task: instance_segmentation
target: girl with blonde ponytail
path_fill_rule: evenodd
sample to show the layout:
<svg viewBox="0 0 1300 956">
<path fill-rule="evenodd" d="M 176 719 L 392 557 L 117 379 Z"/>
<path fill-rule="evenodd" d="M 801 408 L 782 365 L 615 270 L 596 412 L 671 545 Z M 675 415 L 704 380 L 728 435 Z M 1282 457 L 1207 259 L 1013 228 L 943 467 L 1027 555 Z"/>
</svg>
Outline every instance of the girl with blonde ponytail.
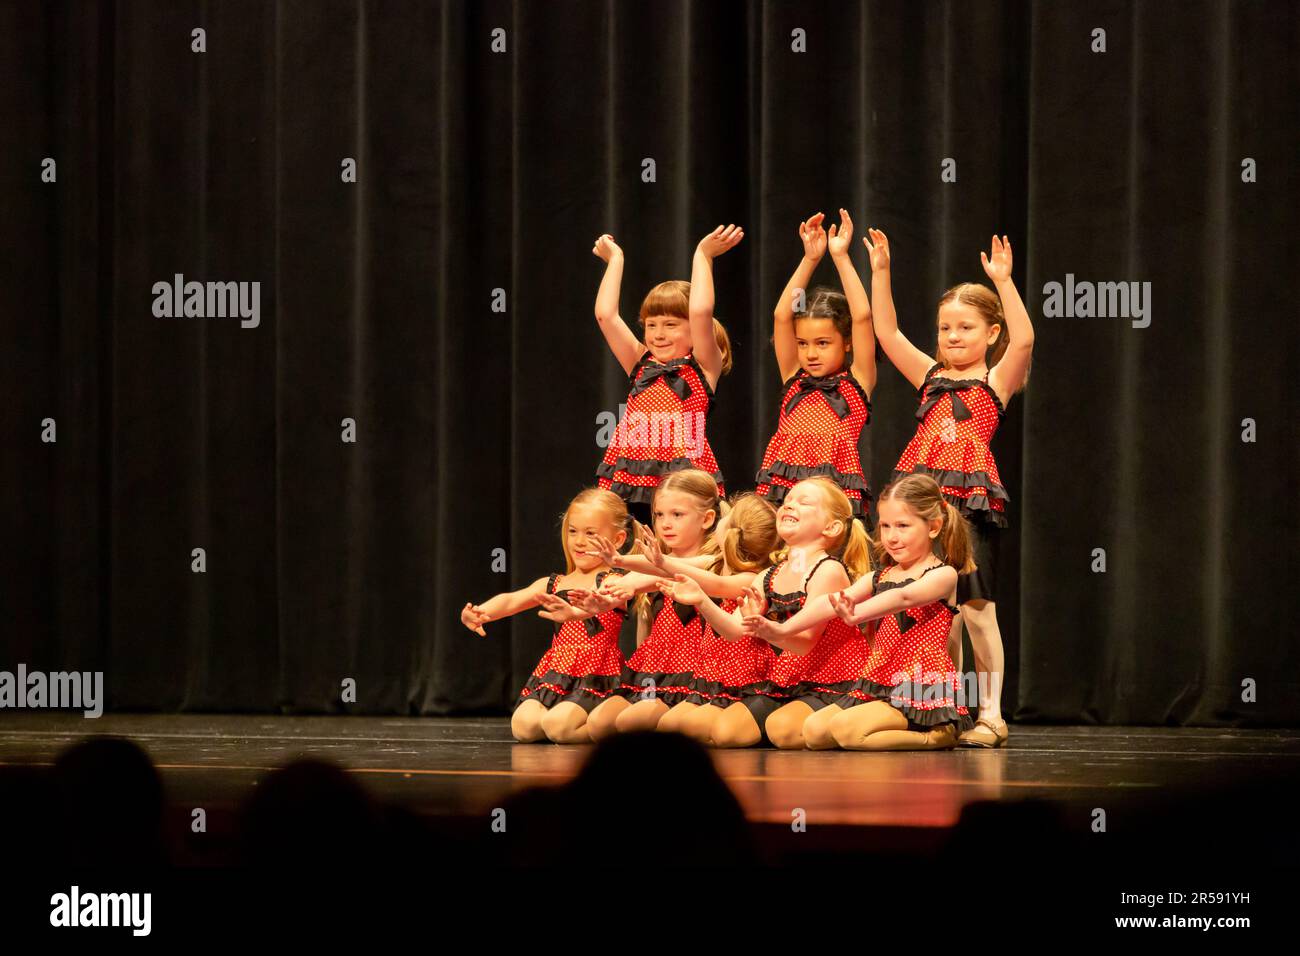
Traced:
<svg viewBox="0 0 1300 956">
<path fill-rule="evenodd" d="M 811 749 L 897 750 L 950 749 L 957 745 L 959 734 L 972 725 L 947 646 L 948 632 L 959 609 L 954 605 L 958 574 L 975 571 L 968 523 L 928 475 L 912 475 L 891 483 L 881 493 L 878 505 L 878 526 L 870 544 L 879 569 L 846 589 L 809 602 L 803 610 L 780 626 L 755 615 L 745 619 L 746 630 L 761 636 L 782 634 L 836 617 L 849 625 L 877 622 L 869 656 L 861 674 L 840 700 L 809 717 L 802 732 Z"/>
<path fill-rule="evenodd" d="M 713 721 L 708 742 L 721 747 L 748 747 L 766 739 L 779 748 L 805 747 L 802 728 L 808 716 L 842 698 L 861 673 L 867 658 L 867 642 L 859 630 L 829 615 L 812 626 L 782 634 L 779 638 L 745 632 L 744 620 L 764 613 L 780 620 L 790 616 L 807 602 L 843 589 L 869 568 L 869 543 L 867 533 L 842 489 L 828 478 L 818 477 L 797 482 L 789 491 L 777 513 L 776 530 L 783 544 L 757 581 L 747 589 L 738 609 L 732 614 L 709 599 L 693 581 L 680 581 L 665 589 L 678 601 L 694 604 L 716 634 L 724 640 L 736 642 L 757 636 L 777 649 L 768 680 L 746 688 L 739 706 L 729 706 Z"/>
</svg>

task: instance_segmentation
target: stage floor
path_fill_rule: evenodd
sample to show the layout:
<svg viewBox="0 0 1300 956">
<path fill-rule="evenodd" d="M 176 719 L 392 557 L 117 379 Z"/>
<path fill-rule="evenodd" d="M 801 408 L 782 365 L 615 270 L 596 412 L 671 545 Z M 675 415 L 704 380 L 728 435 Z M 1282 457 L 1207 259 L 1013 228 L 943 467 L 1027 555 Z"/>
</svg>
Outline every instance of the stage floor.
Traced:
<svg viewBox="0 0 1300 956">
<path fill-rule="evenodd" d="M 1245 786 L 1292 777 L 1300 765 L 1300 734 L 1283 730 L 1246 730 L 1038 726 L 1014 725 L 1006 749 L 911 753 L 782 752 L 770 748 L 713 752 L 714 763 L 753 823 L 790 825 L 792 808 L 802 808 L 810 823 L 851 827 L 948 828 L 955 824 L 964 807 L 975 802 L 1043 799 L 1078 809 L 1166 799 L 1229 783 Z M 508 796 L 531 786 L 561 784 L 576 774 L 590 747 L 514 743 L 505 718 L 428 718 L 165 714 L 106 715 L 93 721 L 71 714 L 10 712 L 0 715 L 0 767 L 22 764 L 49 765 L 66 746 L 93 734 L 133 738 L 151 757 L 162 775 L 168 804 L 236 808 L 264 774 L 299 756 L 324 757 L 358 776 L 372 795 L 426 816 L 474 816 L 488 812 Z"/>
</svg>

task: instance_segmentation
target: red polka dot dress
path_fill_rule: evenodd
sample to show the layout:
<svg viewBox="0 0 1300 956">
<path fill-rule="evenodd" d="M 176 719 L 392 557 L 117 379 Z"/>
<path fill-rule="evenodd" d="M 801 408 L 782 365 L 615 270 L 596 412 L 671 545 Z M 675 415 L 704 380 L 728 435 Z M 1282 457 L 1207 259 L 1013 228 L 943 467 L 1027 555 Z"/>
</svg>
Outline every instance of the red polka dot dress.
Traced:
<svg viewBox="0 0 1300 956">
<path fill-rule="evenodd" d="M 756 493 L 779 507 L 790 488 L 799 481 L 816 476 L 829 477 L 844 490 L 852 504 L 854 515 L 868 522 L 870 494 L 858 454 L 858 444 L 862 429 L 870 422 L 871 405 L 866 393 L 849 370 L 818 378 L 800 368 L 792 379 L 783 397 L 777 429 L 769 442 L 756 478 Z"/>
<path fill-rule="evenodd" d="M 959 609 L 942 599 L 926 605 L 908 608 L 886 616 L 877 622 L 868 660 L 861 676 L 838 703 L 843 709 L 874 700 L 890 701 L 908 720 L 910 729 L 924 731 L 945 723 L 956 723 L 960 732 L 973 726 L 965 705 L 960 702 L 953 663 L 947 649 L 950 626 Z M 927 568 L 918 578 L 899 581 L 882 581 L 880 569 L 873 573 L 873 595 L 908 584 L 943 565 Z"/>
<path fill-rule="evenodd" d="M 548 708 L 564 701 L 575 702 L 589 712 L 621 687 L 623 657 L 619 647 L 619 633 L 627 612 L 621 608 L 614 608 L 599 615 L 585 619 L 555 623 L 555 631 L 551 646 L 538 663 L 516 700 L 516 708 L 526 700 L 535 699 Z M 568 589 L 556 591 L 559 574 L 550 574 L 546 591 L 567 599 Z M 599 588 L 608 574 L 625 572 L 617 571 L 597 573 L 594 589 Z"/>
<path fill-rule="evenodd" d="M 862 673 L 868 656 L 867 640 L 860 630 L 835 617 L 828 621 L 817 643 L 804 655 L 782 650 L 777 652 L 764 693 L 789 700 L 811 697 L 824 704 L 837 703 Z M 837 558 L 825 555 L 808 573 L 802 590 L 789 593 L 774 592 L 771 581 L 783 563 L 768 569 L 763 576 L 763 589 L 768 605 L 766 616 L 781 623 L 803 608 L 807 599 L 807 583 L 821 564 L 828 560 L 839 562 Z"/>
<path fill-rule="evenodd" d="M 893 480 L 915 473 L 929 474 L 939 484 L 943 495 L 973 522 L 988 522 L 998 527 L 1006 527 L 1005 510 L 1009 497 L 1001 482 L 989 442 L 1005 414 L 1001 401 L 987 382 L 987 372 L 982 380 L 956 380 L 934 374 L 942 367 L 936 364 L 930 368 L 918 393 L 920 402 L 916 415 L 920 423 L 915 434 L 902 454 L 892 475 Z"/>
<path fill-rule="evenodd" d="M 598 485 L 629 502 L 651 503 L 655 487 L 666 474 L 695 467 L 709 473 L 718 484 L 720 494 L 725 494 L 722 476 L 705 434 L 705 425 L 714 401 L 714 394 L 693 355 L 660 363 L 647 352 L 635 365 L 629 377 L 631 385 L 623 416 L 596 474 Z"/>
<path fill-rule="evenodd" d="M 662 593 L 655 593 L 651 599 L 651 630 L 646 639 L 623 666 L 620 693 L 634 701 L 653 698 L 672 706 L 686 699 L 691 693 L 703 635 L 703 622 L 695 606 L 666 600 Z"/>
<path fill-rule="evenodd" d="M 757 638 L 743 637 L 732 642 L 717 634 L 706 620 L 703 628 L 699 657 L 692 686 L 693 690 L 685 699 L 692 703 L 725 707 L 741 702 L 746 695 L 758 692 L 768 681 L 775 654 L 772 644 Z M 724 599 L 719 604 L 720 609 L 727 614 L 733 613 L 739 605 L 737 599 Z"/>
</svg>

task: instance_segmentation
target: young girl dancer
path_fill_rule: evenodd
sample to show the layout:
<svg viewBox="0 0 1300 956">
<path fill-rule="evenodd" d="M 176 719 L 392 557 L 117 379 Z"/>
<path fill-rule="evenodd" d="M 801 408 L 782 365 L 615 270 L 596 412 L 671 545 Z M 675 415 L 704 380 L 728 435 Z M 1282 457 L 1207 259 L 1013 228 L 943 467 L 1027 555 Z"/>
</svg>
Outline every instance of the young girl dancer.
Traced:
<svg viewBox="0 0 1300 956">
<path fill-rule="evenodd" d="M 779 505 L 796 481 L 819 475 L 831 478 L 848 494 L 854 514 L 870 526 L 869 510 L 870 494 L 857 451 L 860 434 L 870 419 L 870 395 L 876 381 L 875 342 L 867 293 L 849 255 L 853 224 L 846 210 L 840 209 L 841 223 L 825 233 L 820 212 L 799 225 L 804 254 L 775 307 L 773 341 L 782 382 L 786 383 L 776 432 L 770 439 L 756 478 L 756 493 Z M 793 309 L 793 297 L 804 289 L 828 247 L 840 275 L 845 295 L 820 286 L 805 294 L 806 304 L 797 314 Z"/>
<path fill-rule="evenodd" d="M 784 620 L 799 610 L 806 601 L 842 590 L 868 569 L 868 536 L 842 489 L 828 478 L 818 477 L 799 482 L 790 490 L 778 512 L 777 531 L 786 546 L 761 577 L 761 587 L 748 588 L 749 604 L 728 615 L 692 581 L 680 576 L 670 588 L 675 600 L 697 604 L 701 614 L 723 639 L 735 641 L 746 637 L 745 614 Z M 809 715 L 840 699 L 861 674 L 867 659 L 867 641 L 860 631 L 830 614 L 814 625 L 774 637 L 751 628 L 749 636 L 759 636 L 779 649 L 767 683 L 744 696 L 741 706 L 728 706 L 713 724 L 712 743 L 720 747 L 743 747 L 757 745 L 764 736 L 780 749 L 804 747 L 803 726 Z"/>
<path fill-rule="evenodd" d="M 669 578 L 679 575 L 697 582 L 703 592 L 717 597 L 725 614 L 734 611 L 757 574 L 769 566 L 769 556 L 781 543 L 776 531 L 776 511 L 769 502 L 749 492 L 735 497 L 712 533 L 723 563 L 718 574 L 694 561 L 663 554 L 652 534 L 642 528 L 641 556 L 619 555 L 605 542 L 603 558 L 613 566 Z M 705 621 L 689 693 L 662 716 L 656 729 L 681 732 L 710 744 L 714 723 L 729 706 L 745 707 L 742 701 L 766 684 L 775 655 L 767 642 L 749 637 L 734 642 L 723 638 Z M 660 589 L 672 599 L 671 588 L 666 584 Z"/>
<path fill-rule="evenodd" d="M 691 283 L 673 280 L 656 285 L 644 299 L 639 313 L 645 341 L 636 338 L 619 315 L 618 303 L 624 262 L 623 253 L 609 234 L 598 237 L 592 252 L 608 263 L 595 306 L 595 316 L 609 347 L 629 377 L 630 389 L 621 421 L 597 471 L 598 485 L 629 501 L 638 517 L 648 522 L 653 491 L 665 475 L 690 467 L 706 471 L 721 488 L 723 479 L 704 431 L 719 377 L 731 368 L 730 344 L 725 329 L 713 316 L 714 298 L 712 260 L 735 246 L 744 236 L 739 226 L 719 227 L 701 240 L 694 254 Z"/>
<path fill-rule="evenodd" d="M 624 665 L 619 692 L 605 700 L 590 715 L 589 728 L 592 739 L 598 740 L 613 733 L 655 729 L 667 711 L 690 695 L 704 626 L 693 608 L 663 596 L 658 589 L 663 579 L 656 575 L 631 572 L 615 582 L 605 582 L 601 589 L 604 598 L 626 599 L 633 594 L 655 591 L 652 600 L 638 599 L 652 623 L 647 637 Z M 721 569 L 722 557 L 710 531 L 726 508 L 713 477 L 700 470 L 690 469 L 667 475 L 653 494 L 654 531 L 673 556 L 717 573 Z"/>
<path fill-rule="evenodd" d="M 939 301 L 937 351 L 933 359 L 910 343 L 899 329 L 891 293 L 889 243 L 884 233 L 870 228 L 866 243 L 872 264 L 875 332 L 885 353 L 903 376 L 919 390 L 918 429 L 894 468 L 894 479 L 916 472 L 934 477 L 944 496 L 972 523 L 976 571 L 958 578 L 957 600 L 970 633 L 980 680 L 979 717 L 976 726 L 960 736 L 962 746 L 1001 747 L 1009 735 L 999 705 L 1005 658 L 995 608 L 994 571 L 999 529 L 1006 526 L 1007 491 L 1003 488 L 989 444 L 1011 397 L 1025 385 L 1035 336 L 1027 311 L 1011 279 L 1012 251 L 1008 238 L 993 236 L 989 255 L 981 252 L 981 263 L 998 294 L 976 283 L 963 283 L 948 290 Z M 960 625 L 957 621 L 949 638 L 953 653 L 960 661 Z"/>
<path fill-rule="evenodd" d="M 968 525 L 953 505 L 944 499 L 937 484 L 926 475 L 913 475 L 887 485 L 878 501 L 879 527 L 872 540 L 873 559 L 880 568 L 841 592 L 808 602 L 802 610 L 780 625 L 754 614 L 746 618 L 746 629 L 774 640 L 800 628 L 811 627 L 836 615 L 851 626 L 877 620 L 864 672 L 842 699 L 810 716 L 802 731 L 811 750 L 837 746 L 858 750 L 950 749 L 956 746 L 959 731 L 972 725 L 957 686 L 957 671 L 946 649 L 950 626 L 959 609 L 952 604 L 960 572 L 974 571 Z"/>
<path fill-rule="evenodd" d="M 609 491 L 589 487 L 576 495 L 564 513 L 561 536 L 567 570 L 541 578 L 521 590 L 496 595 L 479 606 L 468 602 L 460 613 L 464 626 L 484 636 L 483 625 L 542 604 L 542 615 L 556 622 L 551 646 L 538 663 L 518 696 L 510 724 L 515 740 L 527 743 L 549 739 L 557 743 L 590 743 L 587 727 L 588 714 L 620 686 L 623 661 L 617 640 L 626 610 L 606 602 L 597 614 L 595 605 L 579 609 L 564 599 L 574 592 L 599 588 L 610 574 L 623 574 L 605 564 L 591 542 L 598 535 L 621 545 L 626 538 L 629 516 L 624 502 Z"/>
</svg>

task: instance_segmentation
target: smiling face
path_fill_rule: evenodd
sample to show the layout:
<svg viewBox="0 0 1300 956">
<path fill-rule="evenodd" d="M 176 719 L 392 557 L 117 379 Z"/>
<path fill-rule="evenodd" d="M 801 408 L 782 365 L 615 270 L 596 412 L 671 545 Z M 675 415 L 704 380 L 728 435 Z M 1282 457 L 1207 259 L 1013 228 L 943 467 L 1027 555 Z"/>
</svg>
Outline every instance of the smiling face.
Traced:
<svg viewBox="0 0 1300 956">
<path fill-rule="evenodd" d="M 997 339 L 1001 329 L 1000 325 L 988 323 L 978 310 L 954 299 L 941 305 L 938 314 L 938 343 L 943 357 L 950 368 L 962 368 L 985 363 L 987 351 Z"/>
<path fill-rule="evenodd" d="M 672 359 L 686 357 L 692 346 L 691 333 L 688 319 L 674 315 L 649 315 L 644 320 L 644 340 L 652 356 L 656 361 L 665 362 Z"/>
<path fill-rule="evenodd" d="M 805 547 L 828 540 L 836 540 L 844 528 L 840 521 L 831 517 L 826 506 L 825 495 L 816 483 L 805 481 L 796 484 L 787 494 L 777 514 L 777 531 L 782 540 L 790 547 Z"/>
<path fill-rule="evenodd" d="M 892 497 L 878 502 L 878 527 L 881 544 L 895 563 L 908 568 L 932 553 L 933 542 L 941 530 L 943 519 L 937 518 L 927 522 L 903 501 Z"/>
<path fill-rule="evenodd" d="M 654 530 L 674 555 L 689 556 L 697 552 L 717 517 L 712 509 L 701 509 L 698 500 L 692 495 L 679 491 L 665 490 L 657 493 L 654 500 Z"/>
<path fill-rule="evenodd" d="M 804 317 L 796 320 L 794 328 L 800 366 L 815 378 L 837 373 L 844 367 L 849 350 L 844 338 L 837 328 L 833 319 L 826 317 Z"/>
<path fill-rule="evenodd" d="M 576 571 L 587 573 L 603 567 L 603 563 L 599 556 L 591 552 L 589 541 L 598 534 L 613 542 L 616 548 L 621 550 L 627 534 L 616 527 L 603 509 L 590 505 L 576 504 L 569 509 L 565 525 L 565 547 Z"/>
</svg>

